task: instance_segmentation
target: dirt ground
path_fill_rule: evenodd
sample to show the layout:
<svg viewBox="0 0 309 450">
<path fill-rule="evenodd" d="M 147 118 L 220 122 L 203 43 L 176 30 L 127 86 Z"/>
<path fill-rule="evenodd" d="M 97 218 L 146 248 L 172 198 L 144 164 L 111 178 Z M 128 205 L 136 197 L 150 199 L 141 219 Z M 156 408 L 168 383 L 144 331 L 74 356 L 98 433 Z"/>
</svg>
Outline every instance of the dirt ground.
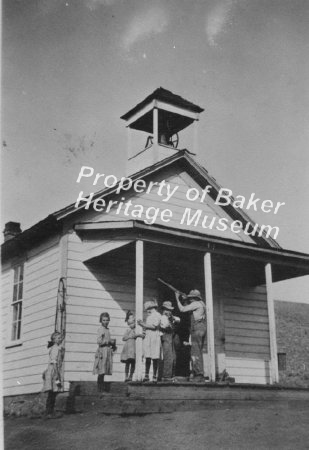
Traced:
<svg viewBox="0 0 309 450">
<path fill-rule="evenodd" d="M 253 402 L 245 401 L 236 403 L 228 402 L 211 404 L 201 410 L 137 416 L 104 415 L 100 413 L 89 413 L 66 415 L 59 419 L 50 420 L 23 418 L 9 418 L 4 420 L 5 450 L 85 450 L 134 450 L 148 450 L 167 449 L 171 450 L 194 449 L 244 449 L 248 450 L 261 449 L 309 449 L 309 402 Z"/>
</svg>

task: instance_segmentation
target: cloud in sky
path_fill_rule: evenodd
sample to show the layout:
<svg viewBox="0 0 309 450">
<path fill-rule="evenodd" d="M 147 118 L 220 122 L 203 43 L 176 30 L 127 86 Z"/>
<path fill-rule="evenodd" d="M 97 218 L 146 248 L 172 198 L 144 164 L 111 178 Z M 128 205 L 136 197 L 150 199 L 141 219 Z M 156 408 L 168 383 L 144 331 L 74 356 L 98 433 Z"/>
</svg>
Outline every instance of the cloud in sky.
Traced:
<svg viewBox="0 0 309 450">
<path fill-rule="evenodd" d="M 85 3 L 88 8 L 93 11 L 94 10 L 95 10 L 100 6 L 109 6 L 115 3 L 117 1 L 115 0 L 86 0 Z"/>
<path fill-rule="evenodd" d="M 129 52 L 136 43 L 153 35 L 158 34 L 164 31 L 168 24 L 168 18 L 166 12 L 160 7 L 153 7 L 145 11 L 139 13 L 132 19 L 127 28 L 124 34 L 122 41 L 122 46 L 125 50 Z"/>
<path fill-rule="evenodd" d="M 217 39 L 219 35 L 226 31 L 226 29 L 231 20 L 233 12 L 234 7 L 237 3 L 237 0 L 224 0 L 216 4 L 216 5 L 207 16 L 206 19 L 205 29 L 207 36 L 208 43 L 212 46 L 217 45 Z"/>
</svg>

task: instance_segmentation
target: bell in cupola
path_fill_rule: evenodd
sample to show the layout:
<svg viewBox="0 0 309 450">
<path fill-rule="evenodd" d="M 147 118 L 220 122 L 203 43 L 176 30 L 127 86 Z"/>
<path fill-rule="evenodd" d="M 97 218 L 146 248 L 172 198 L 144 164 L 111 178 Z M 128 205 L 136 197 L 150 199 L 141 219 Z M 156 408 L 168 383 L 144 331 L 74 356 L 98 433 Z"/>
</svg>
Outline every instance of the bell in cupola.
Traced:
<svg viewBox="0 0 309 450">
<path fill-rule="evenodd" d="M 125 121 L 128 132 L 128 161 L 127 174 L 131 174 L 171 156 L 179 150 L 179 132 L 183 130 L 193 123 L 195 124 L 195 128 L 193 148 L 193 152 L 197 154 L 197 135 L 196 128 L 202 108 L 194 104 L 171 92 L 160 87 L 129 111 L 121 117 Z M 144 148 L 133 148 L 131 140 L 131 130 L 136 130 L 141 131 L 147 134 L 145 142 Z"/>
</svg>

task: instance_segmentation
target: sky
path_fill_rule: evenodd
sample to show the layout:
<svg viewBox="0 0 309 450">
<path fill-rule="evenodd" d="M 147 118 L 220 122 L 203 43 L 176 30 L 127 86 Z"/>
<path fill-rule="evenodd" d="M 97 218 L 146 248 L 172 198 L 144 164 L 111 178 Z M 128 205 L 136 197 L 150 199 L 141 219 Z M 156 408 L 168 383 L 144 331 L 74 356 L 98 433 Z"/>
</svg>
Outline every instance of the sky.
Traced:
<svg viewBox="0 0 309 450">
<path fill-rule="evenodd" d="M 309 253 L 309 150 L 309 2 L 305 0 L 169 0 L 162 1 L 127 0 L 3 0 L 2 12 L 2 203 L 1 226 L 10 220 L 20 222 L 23 230 L 55 211 L 75 201 L 81 187 L 76 181 L 81 165 L 93 166 L 97 172 L 120 176 L 124 175 L 126 160 L 126 129 L 120 117 L 154 90 L 161 86 L 203 107 L 205 111 L 200 115 L 198 160 L 222 186 L 248 198 L 254 192 L 260 199 L 285 202 L 278 214 L 247 211 L 257 223 L 279 227 L 278 241 L 283 248 Z M 309 302 L 309 278 L 278 286 L 277 297 Z M 180 135 L 180 148 L 192 148 L 189 130 Z M 147 136 L 136 136 L 136 146 L 141 146 Z M 92 185 L 84 185 L 85 191 L 92 192 Z"/>
</svg>

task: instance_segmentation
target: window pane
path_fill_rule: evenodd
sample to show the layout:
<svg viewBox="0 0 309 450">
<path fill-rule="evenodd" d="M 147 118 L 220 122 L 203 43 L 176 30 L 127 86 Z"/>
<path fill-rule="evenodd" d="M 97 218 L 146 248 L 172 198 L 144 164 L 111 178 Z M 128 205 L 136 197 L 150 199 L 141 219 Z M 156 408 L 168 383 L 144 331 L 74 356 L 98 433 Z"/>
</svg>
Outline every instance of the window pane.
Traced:
<svg viewBox="0 0 309 450">
<path fill-rule="evenodd" d="M 21 283 L 17 286 L 19 286 L 18 295 L 18 300 L 21 300 L 23 296 L 23 284 Z"/>
<path fill-rule="evenodd" d="M 22 315 L 22 305 L 21 301 L 18 305 L 19 307 L 18 316 L 18 320 L 21 321 Z"/>
<path fill-rule="evenodd" d="M 17 337 L 17 322 L 14 322 L 12 325 L 12 329 L 11 340 L 15 340 L 17 339 L 16 335 Z"/>
<path fill-rule="evenodd" d="M 18 284 L 14 285 L 13 290 L 13 301 L 14 303 L 17 299 L 17 297 L 18 285 L 16 285 Z"/>
<path fill-rule="evenodd" d="M 20 339 L 21 335 L 21 321 L 18 321 L 17 334 L 17 339 Z"/>
<path fill-rule="evenodd" d="M 19 280 L 19 281 L 23 281 L 24 270 L 24 266 L 23 263 L 20 267 Z"/>
<path fill-rule="evenodd" d="M 13 322 L 17 321 L 18 319 L 18 313 L 19 307 L 19 303 L 17 303 L 13 305 Z"/>
<path fill-rule="evenodd" d="M 19 280 L 19 267 L 15 267 L 14 270 L 14 284 L 16 284 Z"/>
</svg>

